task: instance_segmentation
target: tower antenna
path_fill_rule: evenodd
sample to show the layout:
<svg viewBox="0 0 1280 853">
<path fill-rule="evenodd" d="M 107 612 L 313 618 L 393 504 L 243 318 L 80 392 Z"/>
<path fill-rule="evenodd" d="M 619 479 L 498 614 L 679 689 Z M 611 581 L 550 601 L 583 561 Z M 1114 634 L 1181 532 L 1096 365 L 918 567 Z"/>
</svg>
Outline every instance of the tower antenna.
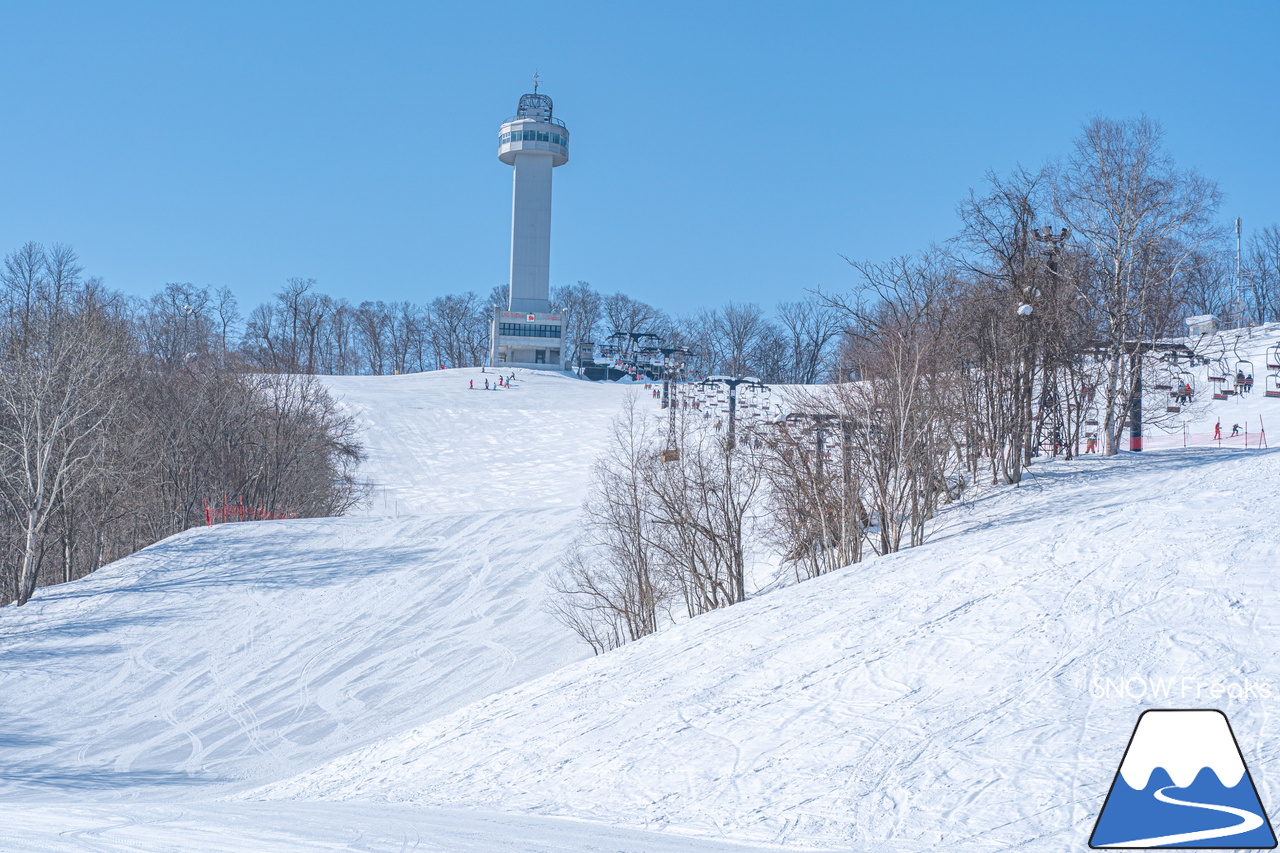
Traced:
<svg viewBox="0 0 1280 853">
<path fill-rule="evenodd" d="M 536 69 L 533 77 L 534 89 L 534 94 L 536 94 L 539 86 L 540 76 Z"/>
</svg>

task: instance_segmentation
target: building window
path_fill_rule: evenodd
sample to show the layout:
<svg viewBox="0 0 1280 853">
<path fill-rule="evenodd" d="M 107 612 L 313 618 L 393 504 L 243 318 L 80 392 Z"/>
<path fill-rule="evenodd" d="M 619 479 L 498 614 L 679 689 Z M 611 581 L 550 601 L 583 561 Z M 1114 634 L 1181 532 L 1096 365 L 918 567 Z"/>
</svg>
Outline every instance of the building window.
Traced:
<svg viewBox="0 0 1280 853">
<path fill-rule="evenodd" d="M 561 338 L 561 327 L 557 325 L 541 324 L 499 323 L 499 336 L 537 337 L 544 338 Z"/>
<path fill-rule="evenodd" d="M 540 131 L 526 131 L 516 131 L 500 134 L 499 139 L 500 145 L 523 141 L 540 141 L 549 142 L 568 148 L 568 136 Z"/>
<path fill-rule="evenodd" d="M 535 351 L 535 363 L 540 364 L 546 364 L 546 350 L 539 349 Z"/>
</svg>

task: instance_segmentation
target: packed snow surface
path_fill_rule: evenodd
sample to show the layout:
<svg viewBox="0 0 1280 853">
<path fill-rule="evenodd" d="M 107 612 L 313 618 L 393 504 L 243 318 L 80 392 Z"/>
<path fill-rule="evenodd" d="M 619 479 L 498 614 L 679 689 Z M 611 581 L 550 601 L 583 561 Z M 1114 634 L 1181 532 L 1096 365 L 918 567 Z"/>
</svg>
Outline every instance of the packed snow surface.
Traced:
<svg viewBox="0 0 1280 853">
<path fill-rule="evenodd" d="M 1280 400 L 1263 396 L 1273 330 L 1208 342 L 1255 365 L 1253 395 L 1194 404 L 1147 431 L 1158 452 L 1038 464 L 1020 489 L 996 488 L 945 511 L 926 545 L 755 597 L 595 658 L 545 614 L 543 579 L 573 528 L 590 467 L 629 388 L 526 373 L 507 391 L 467 390 L 480 371 L 327 380 L 365 425 L 371 500 L 356 518 L 223 525 L 174 537 L 73 584 L 43 590 L 25 607 L 0 610 L 0 850 L 203 850 L 712 851 L 763 845 L 869 851 L 1082 849 L 1143 708 L 1220 708 L 1228 715 L 1264 804 L 1271 802 L 1280 753 L 1270 707 L 1280 698 L 1276 509 L 1280 504 L 1280 455 L 1256 445 L 1266 421 L 1280 422 Z M 1249 428 L 1249 444 L 1224 436 L 1235 422 Z M 1222 420 L 1224 441 L 1197 440 Z"/>
</svg>

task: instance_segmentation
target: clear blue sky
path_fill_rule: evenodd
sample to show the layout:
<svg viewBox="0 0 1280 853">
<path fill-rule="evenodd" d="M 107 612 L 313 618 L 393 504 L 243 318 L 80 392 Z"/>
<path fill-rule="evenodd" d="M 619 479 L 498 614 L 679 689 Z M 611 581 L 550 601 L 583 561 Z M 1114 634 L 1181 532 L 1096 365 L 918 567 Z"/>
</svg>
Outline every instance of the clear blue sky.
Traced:
<svg viewBox="0 0 1280 853">
<path fill-rule="evenodd" d="M 71 243 L 90 271 L 126 293 L 148 293 L 173 280 L 230 287 L 248 304 L 267 297 L 290 276 L 315 277 L 324 291 L 352 299 L 412 299 L 506 284 L 511 170 L 496 159 L 496 132 L 537 69 L 572 135 L 571 161 L 555 172 L 552 283 L 586 280 L 682 312 L 734 298 L 771 305 L 815 286 L 846 287 L 851 273 L 839 256 L 878 259 L 916 250 L 954 233 L 956 204 L 987 173 L 1062 155 L 1086 118 L 1148 115 L 1163 123 L 1173 156 L 1220 182 L 1227 195 L 1222 219 L 1244 216 L 1246 231 L 1280 219 L 1279 2 L 1139 2 L 523 3 L 493 2 L 338 3 L 32 3 L 6 3 L 0 35 L 0 249 L 30 241 Z"/>
</svg>

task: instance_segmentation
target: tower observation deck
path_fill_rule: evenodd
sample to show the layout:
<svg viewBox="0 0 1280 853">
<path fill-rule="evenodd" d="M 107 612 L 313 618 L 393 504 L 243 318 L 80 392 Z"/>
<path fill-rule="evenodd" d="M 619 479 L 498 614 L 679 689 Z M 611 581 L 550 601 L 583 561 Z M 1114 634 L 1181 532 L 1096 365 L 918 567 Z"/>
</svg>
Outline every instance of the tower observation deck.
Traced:
<svg viewBox="0 0 1280 853">
<path fill-rule="evenodd" d="M 513 364 L 561 367 L 563 359 L 560 316 L 550 314 L 549 281 L 552 169 L 568 161 L 569 134 L 563 121 L 554 117 L 551 97 L 538 93 L 536 77 L 533 93 L 520 96 L 516 115 L 505 120 L 500 127 L 498 157 L 503 163 L 513 166 L 512 224 L 508 305 L 495 307 L 490 358 L 492 364 Z"/>
</svg>

